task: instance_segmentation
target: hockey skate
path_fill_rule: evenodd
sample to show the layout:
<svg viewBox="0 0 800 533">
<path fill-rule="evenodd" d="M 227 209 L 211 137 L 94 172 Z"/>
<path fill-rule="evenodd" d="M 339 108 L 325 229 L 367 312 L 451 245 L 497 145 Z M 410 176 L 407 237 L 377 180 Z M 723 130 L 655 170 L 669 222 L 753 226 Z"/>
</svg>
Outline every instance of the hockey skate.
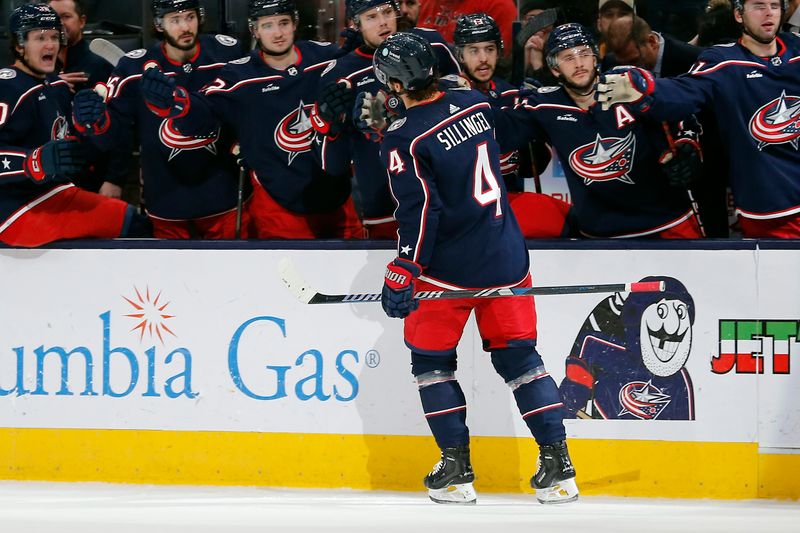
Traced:
<svg viewBox="0 0 800 533">
<path fill-rule="evenodd" d="M 475 478 L 470 461 L 470 454 L 468 445 L 450 448 L 445 448 L 442 452 L 441 459 L 423 481 L 431 500 L 437 503 L 468 504 L 475 504 L 477 499 L 476 493 L 472 484 Z"/>
<path fill-rule="evenodd" d="M 565 440 L 553 444 L 541 446 L 537 471 L 531 479 L 531 486 L 535 489 L 537 500 L 543 504 L 567 503 L 577 500 L 579 493 L 575 480 L 575 470 L 570 459 Z"/>
</svg>

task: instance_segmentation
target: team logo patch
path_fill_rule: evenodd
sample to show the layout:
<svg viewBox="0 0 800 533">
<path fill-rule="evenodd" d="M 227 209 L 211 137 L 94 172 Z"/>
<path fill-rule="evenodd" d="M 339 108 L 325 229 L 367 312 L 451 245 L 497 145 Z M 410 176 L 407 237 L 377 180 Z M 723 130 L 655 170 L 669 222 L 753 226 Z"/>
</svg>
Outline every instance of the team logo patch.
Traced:
<svg viewBox="0 0 800 533">
<path fill-rule="evenodd" d="M 0 79 L 4 79 L 7 80 L 15 78 L 17 74 L 15 70 L 8 68 L 3 68 L 0 72 Z"/>
<path fill-rule="evenodd" d="M 404 125 L 406 121 L 406 117 L 404 117 L 394 121 L 389 127 L 386 131 L 394 131 L 398 129 Z"/>
<path fill-rule="evenodd" d="M 242 58 L 231 61 L 230 62 L 230 63 L 235 64 L 244 64 L 249 62 L 251 58 L 251 56 L 247 55 L 249 56 L 242 57 Z"/>
<path fill-rule="evenodd" d="M 296 66 L 295 67 L 294 65 L 287 68 L 286 71 L 290 76 L 297 76 L 299 73 L 299 71 Z"/>
<path fill-rule="evenodd" d="M 294 160 L 299 154 L 310 151 L 314 136 L 314 131 L 311 124 L 310 115 L 314 105 L 306 105 L 301 99 L 298 108 L 286 115 L 277 125 L 274 134 L 274 139 L 277 146 L 282 150 L 288 154 L 288 164 L 291 165 Z"/>
<path fill-rule="evenodd" d="M 143 57 L 147 52 L 147 50 L 145 49 L 138 49 L 132 51 L 125 54 L 125 56 L 129 58 L 136 59 Z"/>
<path fill-rule="evenodd" d="M 51 140 L 61 140 L 67 138 L 69 135 L 69 124 L 65 117 L 59 113 L 53 123 L 51 130 Z"/>
<path fill-rule="evenodd" d="M 336 66 L 337 62 L 336 60 L 332 60 L 326 67 L 323 71 L 321 75 L 322 76 L 323 76 L 329 72 Z"/>
<path fill-rule="evenodd" d="M 221 44 L 225 46 L 231 47 L 237 45 L 238 41 L 234 38 L 226 35 L 221 34 L 217 34 L 215 37 L 217 41 Z"/>
<path fill-rule="evenodd" d="M 620 389 L 619 395 L 619 399 L 621 407 L 618 417 L 629 414 L 639 419 L 646 420 L 655 420 L 659 415 L 670 402 L 672 398 L 667 394 L 663 393 L 661 389 L 652 385 L 651 381 L 646 382 L 638 381 L 634 381 L 626 384 Z"/>
<path fill-rule="evenodd" d="M 168 159 L 170 161 L 185 150 L 193 150 L 204 149 L 215 155 L 217 154 L 217 149 L 216 144 L 219 138 L 219 130 L 209 137 L 190 137 L 182 135 L 174 126 L 172 120 L 168 119 L 161 122 L 159 129 L 159 138 L 164 145 L 171 149 L 171 152 Z"/>
<path fill-rule="evenodd" d="M 611 137 L 603 138 L 598 134 L 595 141 L 582 146 L 574 150 L 569 157 L 569 165 L 577 174 L 583 178 L 586 185 L 596 182 L 601 182 L 617 180 L 630 184 L 634 183 L 628 174 L 632 168 L 635 155 L 635 138 L 632 131 L 624 138 Z"/>
<path fill-rule="evenodd" d="M 557 91 L 560 88 L 557 86 L 547 86 L 543 87 L 538 87 L 537 92 L 541 94 L 545 94 Z"/>
<path fill-rule="evenodd" d="M 784 90 L 781 96 L 758 109 L 751 118 L 749 125 L 750 134 L 758 143 L 758 149 L 762 150 L 765 146 L 789 143 L 797 150 L 800 136 L 800 96 L 787 96 Z"/>
</svg>

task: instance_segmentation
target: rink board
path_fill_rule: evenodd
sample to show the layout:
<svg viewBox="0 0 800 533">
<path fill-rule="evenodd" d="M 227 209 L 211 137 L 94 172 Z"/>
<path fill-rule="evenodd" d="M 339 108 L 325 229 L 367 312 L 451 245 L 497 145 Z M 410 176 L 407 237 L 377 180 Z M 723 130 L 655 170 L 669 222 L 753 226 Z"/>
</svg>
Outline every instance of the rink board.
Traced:
<svg viewBox="0 0 800 533">
<path fill-rule="evenodd" d="M 385 318 L 378 303 L 302 306 L 282 287 L 276 271 L 279 259 L 291 256 L 300 272 L 321 290 L 333 293 L 378 292 L 385 264 L 395 253 L 383 247 L 316 243 L 317 249 L 283 244 L 284 249 L 264 249 L 264 244 L 193 249 L 93 248 L 0 251 L 3 303 L 0 307 L 0 428 L 0 478 L 360 488 L 415 490 L 438 455 L 423 418 L 402 337 L 402 322 Z M 800 316 L 800 248 L 791 243 L 742 242 L 732 243 L 637 244 L 637 250 L 617 244 L 532 244 L 532 270 L 535 286 L 636 281 L 647 276 L 669 276 L 681 281 L 691 299 L 694 319 L 681 338 L 691 337 L 683 370 L 691 402 L 639 376 L 620 391 L 619 406 L 602 413 L 587 404 L 580 418 L 565 421 L 582 489 L 585 493 L 634 496 L 739 498 L 800 498 L 800 418 L 797 329 Z M 459 380 L 467 397 L 478 486 L 483 492 L 524 490 L 535 467 L 536 451 L 507 388 L 494 372 L 471 323 L 459 346 Z M 557 384 L 564 379 L 564 362 L 584 322 L 606 295 L 538 297 L 539 350 Z M 635 348 L 622 341 L 604 356 L 636 364 Z M 686 420 L 674 408 L 680 401 L 692 405 Z"/>
</svg>

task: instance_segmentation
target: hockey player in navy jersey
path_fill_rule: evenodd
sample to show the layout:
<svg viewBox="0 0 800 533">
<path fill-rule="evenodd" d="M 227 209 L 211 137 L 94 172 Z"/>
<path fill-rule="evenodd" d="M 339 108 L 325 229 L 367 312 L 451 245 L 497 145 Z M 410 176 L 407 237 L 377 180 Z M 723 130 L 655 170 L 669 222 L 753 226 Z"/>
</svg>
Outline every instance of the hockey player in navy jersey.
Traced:
<svg viewBox="0 0 800 533">
<path fill-rule="evenodd" d="M 664 281 L 666 289 L 663 293 L 617 293 L 605 299 L 594 308 L 579 331 L 566 362 L 566 376 L 559 387 L 568 417 L 637 420 L 695 420 L 694 392 L 691 378 L 685 364 L 691 352 L 695 311 L 693 299 L 681 282 L 671 277 L 647 277 L 640 281 Z"/>
<path fill-rule="evenodd" d="M 87 171 L 84 145 L 76 140 L 70 128 L 71 94 L 67 83 L 54 74 L 59 48 L 65 45 L 65 36 L 60 19 L 53 9 L 45 5 L 22 5 L 13 11 L 9 18 L 9 31 L 14 62 L 11 67 L 0 70 L 0 201 L 0 241 L 11 246 L 37 246 L 60 239 L 87 237 L 109 238 L 146 235 L 146 223 L 133 207 L 120 200 L 110 198 L 80 189 L 72 184 L 69 177 Z"/>
<path fill-rule="evenodd" d="M 639 116 L 625 105 L 603 111 L 594 99 L 598 60 L 597 45 L 590 33 L 580 24 L 566 24 L 553 29 L 546 43 L 546 58 L 550 69 L 559 80 L 559 86 L 538 88 L 531 93 L 523 107 L 517 110 L 505 110 L 498 118 L 498 139 L 503 147 L 516 147 L 532 138 L 545 141 L 554 147 L 563 165 L 574 206 L 573 211 L 580 233 L 588 237 L 622 238 L 639 237 L 672 238 L 701 238 L 700 226 L 685 190 L 669 185 L 669 172 L 684 172 L 687 168 L 683 159 L 674 157 L 674 149 L 669 143 L 661 122 Z M 679 142 L 697 142 L 692 138 L 679 137 Z"/>
<path fill-rule="evenodd" d="M 379 136 L 374 136 L 370 139 L 349 124 L 336 136 L 332 135 L 327 126 L 323 125 L 317 150 L 325 170 L 337 175 L 346 175 L 353 171 L 358 185 L 359 206 L 364 224 L 371 238 L 395 239 L 397 226 L 393 216 L 394 206 L 385 177 L 385 169 L 382 165 L 379 155 Z M 383 87 L 375 78 L 372 69 L 372 57 L 375 49 L 389 36 L 396 32 L 399 9 L 395 0 L 346 0 L 347 15 L 354 23 L 364 42 L 362 46 L 336 61 L 335 65 L 323 75 L 321 82 L 323 87 L 338 83 L 344 84 L 355 93 L 363 93 L 371 98 L 381 93 Z M 435 30 L 413 28 L 409 31 L 421 36 L 431 43 L 438 60 L 439 71 L 443 75 L 460 73 L 459 65 L 446 42 Z M 320 117 L 319 122 L 325 124 L 335 120 L 334 115 Z M 396 108 L 400 100 L 389 98 L 388 105 Z M 384 91 L 380 98 L 386 100 Z"/>
<path fill-rule="evenodd" d="M 218 77 L 200 92 L 189 92 L 167 78 L 153 74 L 153 89 L 145 98 L 174 117 L 177 129 L 185 134 L 202 135 L 225 126 L 235 131 L 253 180 L 254 196 L 250 208 L 255 238 L 362 238 L 364 232 L 350 197 L 350 183 L 347 177 L 335 178 L 322 170 L 311 152 L 314 135 L 309 114 L 317 96 L 320 75 L 339 53 L 339 49 L 331 44 L 312 41 L 295 42 L 294 36 L 298 23 L 298 13 L 293 0 L 251 0 L 249 6 L 250 29 L 259 46 L 246 56 L 229 64 L 218 73 Z"/>
<path fill-rule="evenodd" d="M 168 110 L 147 105 L 142 96 L 149 85 L 146 69 L 163 72 L 174 83 L 191 90 L 198 90 L 213 80 L 223 65 L 241 56 L 241 46 L 237 40 L 223 35 L 199 35 L 205 13 L 197 0 L 152 0 L 151 6 L 155 27 L 164 40 L 149 48 L 132 51 L 120 60 L 108 82 L 107 115 L 100 96 L 89 89 L 76 94 L 76 126 L 93 135 L 93 141 L 106 150 L 118 150 L 132 145 L 135 126 L 140 141 L 144 201 L 147 213 L 153 223 L 155 236 L 161 238 L 184 239 L 192 238 L 231 239 L 235 237 L 238 191 L 238 173 L 235 159 L 230 153 L 233 140 L 229 132 L 218 128 L 200 136 L 185 136 L 178 131 Z M 119 173 L 127 174 L 130 169 L 117 163 L 114 168 Z M 247 214 L 245 210 L 243 236 L 247 237 Z M 242 193 L 245 199 L 251 195 L 249 187 Z"/>
<path fill-rule="evenodd" d="M 461 15 L 457 20 L 454 35 L 456 55 L 462 67 L 463 74 L 473 88 L 481 92 L 494 107 L 513 108 L 521 102 L 520 89 L 514 87 L 502 78 L 495 75 L 496 67 L 504 49 L 500 30 L 493 18 L 485 13 Z M 524 236 L 528 238 L 548 238 L 568 236 L 570 230 L 567 221 L 570 204 L 547 195 L 523 191 L 523 179 L 530 176 L 519 165 L 520 155 L 516 149 L 501 155 L 501 169 L 509 196 L 509 202 Z"/>
<path fill-rule="evenodd" d="M 712 109 L 727 149 L 730 166 L 730 184 L 742 232 L 747 237 L 800 238 L 800 111 L 800 36 L 792 33 L 778 33 L 786 10 L 786 0 L 734 0 L 734 14 L 743 34 L 737 43 L 714 46 L 704 51 L 688 74 L 676 78 L 655 80 L 647 71 L 636 69 L 607 73 L 598 86 L 597 98 L 607 107 L 618 108 L 618 103 L 633 102 L 648 115 L 660 119 L 671 117 L 681 118 L 702 109 Z"/>
<path fill-rule="evenodd" d="M 440 92 L 435 71 L 435 56 L 429 42 L 412 33 L 399 33 L 386 39 L 374 53 L 374 71 L 379 80 L 404 102 L 406 113 L 389 127 L 381 145 L 381 157 L 388 172 L 399 225 L 398 257 L 387 266 L 381 304 L 389 317 L 405 318 L 404 333 L 425 416 L 441 452 L 441 460 L 423 480 L 432 500 L 439 503 L 475 503 L 465 396 L 454 374 L 457 366 L 456 346 L 473 309 L 485 350 L 490 352 L 493 366 L 512 390 L 522 416 L 540 447 L 540 465 L 531 482 L 541 503 L 560 503 L 578 498 L 575 471 L 568 456 L 561 401 L 555 384 L 536 349 L 536 311 L 532 297 L 417 301 L 413 291 L 531 286 L 528 252 L 519 227 L 511 213 L 500 170 L 499 147 L 495 140 L 490 103 L 473 91 Z"/>
</svg>

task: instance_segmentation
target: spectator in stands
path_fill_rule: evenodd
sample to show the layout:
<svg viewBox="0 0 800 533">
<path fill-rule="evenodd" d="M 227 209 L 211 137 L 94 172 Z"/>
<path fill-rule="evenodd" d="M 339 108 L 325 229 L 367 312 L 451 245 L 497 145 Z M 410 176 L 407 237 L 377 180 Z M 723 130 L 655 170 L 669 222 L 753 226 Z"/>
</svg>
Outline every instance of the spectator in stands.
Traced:
<svg viewBox="0 0 800 533">
<path fill-rule="evenodd" d="M 694 45 L 704 47 L 735 42 L 739 37 L 741 32 L 739 26 L 734 19 L 733 10 L 730 0 L 710 0 L 704 11 L 700 19 L 697 36 L 689 42 Z"/>
<path fill-rule="evenodd" d="M 517 8 L 514 0 L 423 0 L 419 12 L 418 27 L 436 29 L 448 43 L 453 43 L 456 20 L 462 15 L 479 13 L 483 12 L 491 16 L 496 22 L 500 28 L 504 43 L 511 43 L 513 22 L 517 19 Z M 511 51 L 511 45 L 506 48 L 505 54 L 509 55 Z"/>
<path fill-rule="evenodd" d="M 90 51 L 87 40 L 83 38 L 83 32 L 87 19 L 85 12 L 84 0 L 50 0 L 48 5 L 56 11 L 60 18 L 66 34 L 67 46 L 60 50 L 56 67 L 61 78 L 69 83 L 71 89 L 75 92 L 85 88 L 91 88 L 99 82 L 105 82 L 111 74 L 113 67 L 109 62 Z"/>
<path fill-rule="evenodd" d="M 614 20 L 608 27 L 606 34 L 607 54 L 613 54 L 613 60 L 616 64 L 637 66 L 649 70 L 657 77 L 673 77 L 687 72 L 697 59 L 702 49 L 654 31 L 644 19 L 638 16 L 634 17 L 626 16 Z M 612 58 L 608 57 L 607 63 L 611 62 Z"/>
<path fill-rule="evenodd" d="M 3 154 L 0 187 L 0 242 L 13 246 L 35 247 L 61 239 L 91 237 L 108 238 L 147 235 L 146 222 L 131 205 L 80 189 L 71 183 L 71 177 L 85 171 L 84 145 L 74 139 L 67 118 L 71 116 L 71 94 L 66 81 L 60 79 L 54 74 L 59 50 L 66 42 L 62 24 L 55 11 L 43 4 L 26 4 L 15 9 L 9 17 L 10 42 L 14 59 L 11 67 L 0 70 L 0 108 L 13 111 L 4 115 L 0 127 L 0 150 Z"/>
<path fill-rule="evenodd" d="M 635 0 L 599 0 L 597 20 L 597 29 L 600 35 L 599 51 L 601 59 L 605 57 L 606 51 L 606 35 L 609 27 L 614 20 L 622 17 L 635 15 Z"/>
<path fill-rule="evenodd" d="M 528 0 L 522 4 L 520 16 L 523 26 L 518 35 L 518 42 L 524 46 L 524 54 L 525 76 L 526 80 L 539 85 L 555 85 L 556 81 L 546 64 L 544 56 L 544 45 L 550 33 L 555 26 L 564 22 L 562 13 L 552 0 Z"/>
<path fill-rule="evenodd" d="M 800 0 L 790 0 L 786 15 L 785 31 L 796 32 L 800 32 L 800 8 Z"/>
<path fill-rule="evenodd" d="M 398 3 L 400 15 L 397 21 L 397 25 L 398 31 L 407 31 L 412 28 L 416 27 L 420 13 L 420 0 L 398 0 Z"/>
</svg>

